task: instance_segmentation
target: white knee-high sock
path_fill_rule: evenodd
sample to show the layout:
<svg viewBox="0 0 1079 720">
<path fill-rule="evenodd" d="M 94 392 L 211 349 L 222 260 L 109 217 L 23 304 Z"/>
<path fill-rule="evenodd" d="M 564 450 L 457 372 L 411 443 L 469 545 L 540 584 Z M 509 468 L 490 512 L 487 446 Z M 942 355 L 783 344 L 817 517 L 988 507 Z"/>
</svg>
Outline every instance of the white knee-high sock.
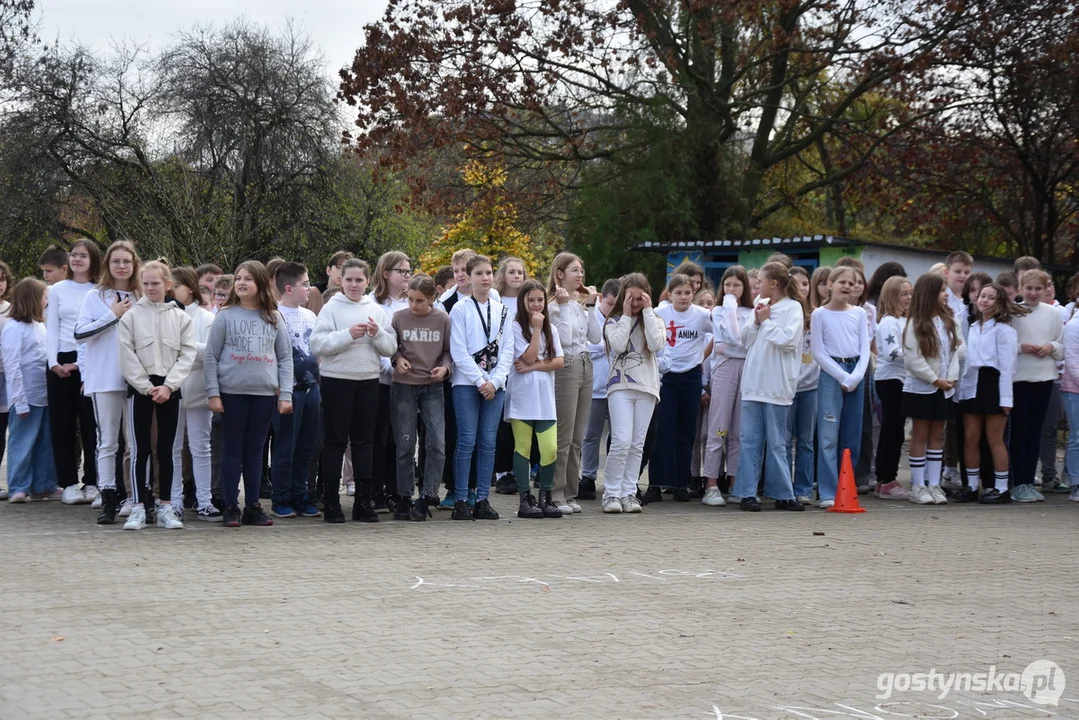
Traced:
<svg viewBox="0 0 1079 720">
<path fill-rule="evenodd" d="M 943 461 L 943 449 L 927 449 L 926 454 L 925 477 L 925 481 L 927 485 L 932 486 L 939 485 L 941 481 L 941 473 Z"/>
<path fill-rule="evenodd" d="M 920 457 L 909 456 L 909 463 L 911 475 L 912 487 L 925 486 L 925 475 L 926 459 L 924 456 Z"/>
</svg>

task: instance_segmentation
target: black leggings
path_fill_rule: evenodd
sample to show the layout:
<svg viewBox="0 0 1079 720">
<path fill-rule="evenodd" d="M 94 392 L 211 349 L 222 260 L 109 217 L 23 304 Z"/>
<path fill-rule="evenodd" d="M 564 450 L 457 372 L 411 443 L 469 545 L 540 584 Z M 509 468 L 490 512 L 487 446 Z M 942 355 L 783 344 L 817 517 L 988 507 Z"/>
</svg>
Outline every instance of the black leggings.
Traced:
<svg viewBox="0 0 1079 720">
<path fill-rule="evenodd" d="M 875 384 L 876 392 L 881 401 L 882 419 L 875 463 L 877 479 L 879 483 L 890 483 L 896 481 L 901 458 L 905 432 L 905 416 L 903 410 L 903 381 L 896 379 L 890 380 L 878 380 Z M 866 424 L 871 424 L 871 418 L 867 416 Z"/>
<path fill-rule="evenodd" d="M 151 506 L 153 502 L 153 486 L 151 448 L 151 429 L 155 414 L 157 422 L 157 456 L 159 471 L 158 484 L 160 497 L 164 500 L 182 501 L 182 497 L 172 498 L 173 464 L 173 446 L 178 424 L 180 401 L 178 393 L 173 394 L 167 402 L 157 404 L 149 396 L 133 393 L 128 396 L 129 423 L 133 446 L 131 454 L 131 476 L 132 498 L 135 503 Z M 151 377 L 155 385 L 160 385 L 163 379 L 157 381 Z"/>
<path fill-rule="evenodd" d="M 96 423 L 92 399 L 83 395 L 81 390 L 82 382 L 80 373 L 76 371 L 66 378 L 61 378 L 50 370 L 46 370 L 47 397 L 50 409 L 49 420 L 58 485 L 62 488 L 78 484 L 79 450 L 77 439 L 81 440 L 82 454 L 83 482 L 88 485 L 97 485 L 96 450 Z M 71 364 L 77 361 L 77 352 L 60 352 L 57 357 L 59 364 Z"/>
</svg>

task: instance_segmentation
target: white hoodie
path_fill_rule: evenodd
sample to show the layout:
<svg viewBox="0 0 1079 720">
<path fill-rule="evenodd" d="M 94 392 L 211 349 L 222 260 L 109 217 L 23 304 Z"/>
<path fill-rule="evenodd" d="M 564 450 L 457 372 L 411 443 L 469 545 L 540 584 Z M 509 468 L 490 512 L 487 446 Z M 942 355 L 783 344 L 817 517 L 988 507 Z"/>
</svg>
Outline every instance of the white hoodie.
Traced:
<svg viewBox="0 0 1079 720">
<path fill-rule="evenodd" d="M 380 379 L 381 357 L 391 357 L 397 351 L 397 338 L 383 309 L 369 294 L 358 301 L 351 301 L 343 291 L 332 296 L 320 312 L 310 339 L 311 351 L 322 360 L 320 370 L 321 376 L 351 380 L 363 380 Z M 365 324 L 373 319 L 379 326 L 379 331 L 373 338 L 368 334 L 354 340 L 349 329 L 356 324 Z"/>
<path fill-rule="evenodd" d="M 82 344 L 83 350 L 80 355 L 80 366 L 84 388 L 84 394 L 89 395 L 99 392 L 126 392 L 127 384 L 122 373 L 119 355 L 119 341 L 117 331 L 119 320 L 111 308 L 118 294 L 135 299 L 132 293 L 125 291 L 119 293 L 112 289 L 95 289 L 84 295 L 74 327 L 75 339 Z"/>
<path fill-rule="evenodd" d="M 214 316 L 210 311 L 196 303 L 186 306 L 185 311 L 191 319 L 196 349 L 196 354 L 190 375 L 184 382 L 181 389 L 181 397 L 182 405 L 185 409 L 208 408 L 207 390 L 204 371 L 204 357 Z"/>
</svg>

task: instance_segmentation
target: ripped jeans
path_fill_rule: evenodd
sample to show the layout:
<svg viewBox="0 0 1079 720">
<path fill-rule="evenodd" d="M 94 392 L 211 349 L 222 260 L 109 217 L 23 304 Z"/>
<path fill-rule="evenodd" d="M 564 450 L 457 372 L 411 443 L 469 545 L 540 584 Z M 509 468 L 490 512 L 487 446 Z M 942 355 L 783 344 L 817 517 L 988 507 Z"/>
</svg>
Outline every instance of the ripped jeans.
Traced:
<svg viewBox="0 0 1079 720">
<path fill-rule="evenodd" d="M 818 392 L 817 430 L 818 434 L 817 471 L 818 495 L 821 500 L 835 500 L 843 451 L 850 449 L 852 468 L 858 464 L 861 447 L 863 413 L 864 379 L 853 391 L 845 392 L 839 382 L 822 370 L 820 377 Z M 849 373 L 855 366 L 857 362 L 839 362 L 840 367 Z"/>
</svg>

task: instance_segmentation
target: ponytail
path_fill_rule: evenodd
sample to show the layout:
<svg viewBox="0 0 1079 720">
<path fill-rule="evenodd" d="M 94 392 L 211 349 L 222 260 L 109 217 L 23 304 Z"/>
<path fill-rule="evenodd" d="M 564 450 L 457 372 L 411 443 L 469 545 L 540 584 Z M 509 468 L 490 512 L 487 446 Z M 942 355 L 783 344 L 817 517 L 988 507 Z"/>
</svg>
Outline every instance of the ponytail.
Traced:
<svg viewBox="0 0 1079 720">
<path fill-rule="evenodd" d="M 768 262 L 760 270 L 760 275 L 776 281 L 789 299 L 796 301 L 801 306 L 804 326 L 809 324 L 809 313 L 805 299 L 798 284 L 792 281 L 790 272 L 785 265 L 779 262 Z"/>
</svg>

